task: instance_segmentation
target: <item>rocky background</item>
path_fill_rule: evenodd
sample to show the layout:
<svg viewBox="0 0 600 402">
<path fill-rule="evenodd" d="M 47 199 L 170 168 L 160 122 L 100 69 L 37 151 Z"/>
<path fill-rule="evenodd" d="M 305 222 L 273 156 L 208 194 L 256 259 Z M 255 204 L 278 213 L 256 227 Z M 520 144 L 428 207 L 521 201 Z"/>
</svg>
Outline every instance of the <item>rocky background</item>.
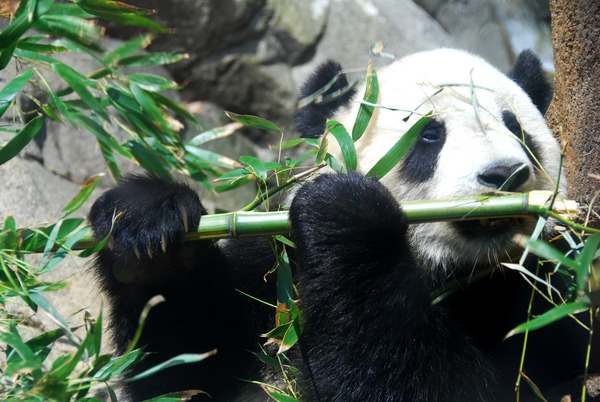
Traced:
<svg viewBox="0 0 600 402">
<path fill-rule="evenodd" d="M 275 121 L 289 136 L 294 134 L 295 102 L 300 84 L 318 63 L 327 59 L 339 60 L 345 67 L 363 73 L 370 57 L 368 49 L 381 40 L 385 45 L 385 52 L 399 57 L 411 52 L 443 46 L 459 47 L 478 53 L 503 70 L 508 70 L 518 52 L 524 48 L 534 48 L 552 70 L 547 1 L 536 0 L 266 0 L 125 0 L 140 7 L 157 9 L 156 20 L 171 28 L 172 33 L 156 37 L 149 49 L 187 53 L 190 57 L 162 71 L 186 86 L 178 96 L 182 101 L 195 106 L 205 129 L 228 122 L 222 110 L 256 115 Z M 21 155 L 0 167 L 0 181 L 4 184 L 0 197 L 0 219 L 11 213 L 22 227 L 58 218 L 61 210 L 87 178 L 105 170 L 94 136 L 48 120 L 44 132 Z M 94 315 L 98 314 L 101 301 L 81 259 L 52 270 L 50 280 L 66 279 L 74 285 L 53 295 L 52 301 L 66 318 L 83 307 L 90 307 Z M 264 158 L 267 144 L 277 142 L 279 138 L 265 132 L 249 132 L 244 136 L 233 136 L 220 150 L 231 156 L 254 153 Z M 107 23 L 107 34 L 116 41 L 128 39 L 138 31 Z M 70 55 L 69 64 L 88 72 L 95 63 L 80 55 Z M 0 74 L 0 88 L 8 79 Z M 375 65 L 387 61 L 376 57 Z M 111 181 L 107 178 L 102 185 L 109 186 Z"/>
</svg>

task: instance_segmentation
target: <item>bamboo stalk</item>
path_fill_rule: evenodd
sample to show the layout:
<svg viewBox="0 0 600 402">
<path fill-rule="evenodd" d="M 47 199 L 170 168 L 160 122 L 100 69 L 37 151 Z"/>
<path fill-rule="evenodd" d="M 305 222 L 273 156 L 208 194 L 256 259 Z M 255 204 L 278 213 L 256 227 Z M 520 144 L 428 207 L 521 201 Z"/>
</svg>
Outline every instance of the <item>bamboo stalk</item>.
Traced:
<svg viewBox="0 0 600 402">
<path fill-rule="evenodd" d="M 573 201 L 557 201 L 551 211 L 547 208 L 553 192 L 543 191 L 533 191 L 529 193 L 510 193 L 499 195 L 464 197 L 452 199 L 409 201 L 405 201 L 401 203 L 403 211 L 409 224 L 447 221 L 505 218 L 532 215 L 538 215 L 547 216 L 551 212 L 572 217 L 578 213 L 577 203 Z M 275 212 L 235 212 L 202 216 L 198 231 L 186 234 L 186 241 L 212 239 L 254 237 L 259 236 L 288 234 L 290 230 L 290 224 L 287 211 Z"/>
<path fill-rule="evenodd" d="M 451 199 L 416 201 L 406 201 L 401 203 L 408 224 L 447 221 L 505 218 L 532 215 L 537 216 L 556 217 L 563 221 L 570 219 L 579 212 L 577 203 L 573 201 L 555 201 L 552 210 L 548 209 L 553 192 L 543 191 L 534 191 L 529 193 L 510 193 L 497 195 L 465 197 Z M 273 235 L 287 235 L 290 231 L 290 224 L 287 210 L 274 212 L 235 212 L 202 216 L 200 224 L 197 231 L 186 234 L 185 241 L 193 241 L 214 239 L 254 237 Z M 75 245 L 74 250 L 83 249 L 95 244 L 95 240 L 90 236 L 86 236 Z"/>
</svg>

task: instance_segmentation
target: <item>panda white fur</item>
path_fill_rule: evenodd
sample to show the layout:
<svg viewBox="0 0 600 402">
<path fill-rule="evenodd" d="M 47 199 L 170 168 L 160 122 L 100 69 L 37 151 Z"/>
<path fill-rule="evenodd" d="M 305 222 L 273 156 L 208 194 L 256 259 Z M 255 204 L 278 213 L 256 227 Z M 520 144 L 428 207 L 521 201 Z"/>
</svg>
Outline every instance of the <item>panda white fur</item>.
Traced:
<svg viewBox="0 0 600 402">
<path fill-rule="evenodd" d="M 432 306 L 430 294 L 439 284 L 515 255 L 514 234 L 531 232 L 531 224 L 522 220 L 498 221 L 488 227 L 472 222 L 406 225 L 398 201 L 450 197 L 495 191 L 520 166 L 525 165 L 509 190 L 553 189 L 559 178 L 559 147 L 542 118 L 552 96 L 536 55 L 524 51 L 507 77 L 476 56 L 458 50 L 442 49 L 407 56 L 378 71 L 380 87 L 379 105 L 406 111 L 377 108 L 366 132 L 356 145 L 359 158 L 358 174 L 324 174 L 298 189 L 291 206 L 292 237 L 298 247 L 293 256 L 304 325 L 302 338 L 291 354 L 292 363 L 298 367 L 303 401 L 512 401 L 524 341 L 519 336 L 502 341 L 507 332 L 526 318 L 531 289 L 515 272 L 501 270 Z M 219 353 L 200 363 L 172 368 L 150 379 L 126 384 L 126 391 L 133 401 L 187 388 L 204 390 L 215 400 L 269 400 L 263 392 L 239 379 L 261 380 L 263 371 L 259 360 L 248 351 L 257 351 L 261 335 L 273 327 L 273 309 L 244 296 L 240 291 L 274 303 L 274 278 L 263 276 L 274 265 L 274 257 L 265 239 L 182 244 L 184 230 L 195 227 L 205 211 L 194 190 L 183 184 L 148 176 L 132 176 L 97 200 L 89 216 L 98 239 L 109 233 L 114 212 L 124 212 L 113 231 L 111 244 L 99 253 L 95 269 L 110 304 L 111 327 L 118 353 L 125 351 L 134 334 L 141 309 L 153 295 L 162 294 L 167 300 L 152 309 L 140 341 L 151 354 L 137 366 L 137 372 L 181 353 L 200 353 L 217 348 Z M 524 371 L 542 390 L 575 376 L 583 367 L 587 333 L 570 320 L 530 334 Z M 321 137 L 329 117 L 351 128 L 364 87 L 324 104 L 312 104 L 299 111 L 298 128 L 304 136 Z M 379 182 L 362 176 L 420 116 L 431 110 L 434 116 L 403 161 Z M 317 69 L 302 89 L 301 98 L 310 95 L 330 81 L 342 68 L 330 61 Z M 344 87 L 348 83 L 343 75 L 330 91 Z M 549 307 L 534 305 L 534 315 Z"/>
</svg>

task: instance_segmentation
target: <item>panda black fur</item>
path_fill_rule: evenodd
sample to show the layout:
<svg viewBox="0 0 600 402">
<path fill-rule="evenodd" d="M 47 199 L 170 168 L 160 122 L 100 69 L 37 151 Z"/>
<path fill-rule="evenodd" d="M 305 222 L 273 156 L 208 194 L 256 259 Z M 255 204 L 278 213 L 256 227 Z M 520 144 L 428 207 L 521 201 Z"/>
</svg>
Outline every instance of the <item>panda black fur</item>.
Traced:
<svg viewBox="0 0 600 402">
<path fill-rule="evenodd" d="M 378 108 L 357 148 L 359 159 L 358 174 L 324 174 L 298 189 L 291 206 L 292 237 L 296 244 L 296 274 L 305 331 L 291 360 L 299 369 L 304 401 L 512 401 L 523 341 L 518 336 L 502 341 L 507 332 L 526 318 L 531 289 L 514 271 L 496 270 L 488 279 L 478 281 L 433 306 L 429 294 L 441 284 L 515 255 L 514 234 L 531 232 L 530 223 L 503 222 L 487 227 L 472 222 L 407 225 L 397 201 L 479 194 L 495 190 L 521 165 L 527 165 L 512 184 L 511 190 L 551 189 L 558 178 L 559 147 L 541 117 L 552 96 L 536 55 L 524 51 L 507 77 L 477 57 L 461 51 L 444 49 L 410 55 L 378 71 L 381 104 L 407 112 Z M 269 400 L 259 388 L 239 379 L 261 380 L 263 373 L 257 358 L 248 351 L 257 351 L 260 335 L 273 327 L 272 309 L 241 294 L 238 290 L 274 304 L 274 278 L 263 278 L 275 261 L 266 239 L 181 243 L 184 231 L 196 227 L 205 211 L 195 191 L 182 184 L 146 176 L 132 176 L 97 200 L 89 216 L 98 239 L 109 233 L 114 213 L 123 213 L 113 231 L 110 244 L 99 253 L 95 269 L 110 305 L 110 323 L 117 351 L 123 353 L 134 335 L 142 308 L 153 295 L 162 294 L 166 300 L 151 311 L 141 341 L 150 355 L 135 368 L 137 372 L 181 353 L 202 353 L 216 348 L 218 353 L 200 363 L 175 367 L 146 380 L 126 384 L 126 392 L 133 401 L 187 388 L 206 391 L 215 400 Z M 529 335 L 524 372 L 543 390 L 578 375 L 583 366 L 587 333 L 571 320 L 565 320 Z M 333 118 L 351 128 L 364 87 L 327 103 L 311 105 L 300 111 L 297 125 L 304 136 L 322 136 L 326 119 Z M 420 116 L 431 109 L 435 115 L 405 159 L 379 182 L 362 176 Z M 302 89 L 301 98 L 310 95 L 330 81 L 342 68 L 330 61 L 319 68 Z M 342 74 L 330 92 L 348 85 Z M 533 306 L 536 314 L 548 306 Z"/>
</svg>

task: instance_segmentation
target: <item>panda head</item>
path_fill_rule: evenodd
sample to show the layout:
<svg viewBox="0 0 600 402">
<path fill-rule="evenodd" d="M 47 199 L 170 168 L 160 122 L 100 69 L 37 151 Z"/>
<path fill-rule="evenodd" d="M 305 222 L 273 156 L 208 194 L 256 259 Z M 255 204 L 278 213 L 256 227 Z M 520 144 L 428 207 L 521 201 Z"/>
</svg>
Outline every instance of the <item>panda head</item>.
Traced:
<svg viewBox="0 0 600 402">
<path fill-rule="evenodd" d="M 410 55 L 378 70 L 380 108 L 376 108 L 365 133 L 355 144 L 358 157 L 358 172 L 365 174 L 421 116 L 432 110 L 433 117 L 402 161 L 381 180 L 398 200 L 437 199 L 490 193 L 499 189 L 510 175 L 518 171 L 508 191 L 553 190 L 558 181 L 562 191 L 565 187 L 564 176 L 559 181 L 560 147 L 542 117 L 551 99 L 551 89 L 545 79 L 539 59 L 530 51 L 521 52 L 511 72 L 505 75 L 480 58 L 466 52 L 452 49 L 439 49 Z M 413 253 L 423 266 L 445 270 L 493 263 L 512 255 L 518 250 L 513 240 L 515 233 L 531 233 L 533 220 L 512 220 L 446 222 L 411 225 L 408 234 Z M 312 104 L 300 110 L 297 120 L 298 127 L 303 136 L 318 137 L 323 135 L 327 118 L 339 121 L 350 131 L 356 117 L 365 88 L 365 84 L 330 103 Z M 307 97 L 326 85 L 342 68 L 335 62 L 327 62 L 318 68 L 302 89 L 300 97 Z M 340 78 L 328 92 L 338 91 L 347 85 L 345 78 Z M 334 140 L 330 140 L 328 151 L 340 159 L 340 152 Z"/>
</svg>

